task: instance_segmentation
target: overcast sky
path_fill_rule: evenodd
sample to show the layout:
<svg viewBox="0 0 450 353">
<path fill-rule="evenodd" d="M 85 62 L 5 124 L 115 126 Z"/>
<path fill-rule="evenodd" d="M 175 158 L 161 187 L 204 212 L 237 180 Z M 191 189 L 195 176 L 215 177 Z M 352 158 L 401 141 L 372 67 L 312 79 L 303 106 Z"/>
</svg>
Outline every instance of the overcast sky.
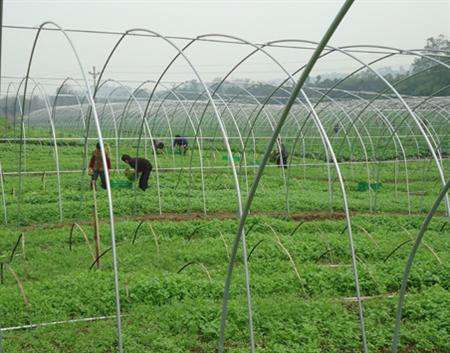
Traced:
<svg viewBox="0 0 450 353">
<path fill-rule="evenodd" d="M 124 31 L 131 28 L 147 28 L 166 35 L 183 36 L 193 36 L 209 33 L 231 34 L 255 42 L 262 42 L 280 39 L 298 39 L 319 40 L 342 4 L 343 0 L 251 1 L 226 0 L 192 1 L 41 1 L 37 0 L 29 1 L 14 0 L 4 2 L 4 24 L 34 26 L 48 20 L 53 21 L 66 28 Z M 333 45 L 370 44 L 398 47 L 405 49 L 423 47 L 427 38 L 441 34 L 450 36 L 450 0 L 405 0 L 381 1 L 357 0 L 331 40 Z M 107 76 L 122 79 L 140 80 L 155 79 L 176 51 L 160 39 L 146 38 L 128 38 L 120 47 L 110 66 Z M 35 76 L 55 77 L 80 76 L 69 47 L 60 34 L 45 32 L 38 45 L 36 59 L 31 74 Z M 251 49 L 243 46 L 206 43 L 200 43 L 189 49 L 187 54 L 206 80 L 223 75 Z M 4 29 L 2 75 L 24 75 L 33 37 L 32 31 Z M 96 65 L 99 69 L 118 37 L 105 35 L 71 34 L 86 69 Z M 283 71 L 266 57 L 258 55 L 242 67 L 233 77 L 257 80 L 269 80 L 283 77 Z M 304 64 L 311 52 L 303 50 L 283 49 L 270 49 L 270 53 L 292 71 Z M 314 73 L 347 72 L 356 67 L 354 61 L 342 55 L 331 55 L 320 63 Z M 179 62 L 167 76 L 167 81 L 178 81 L 196 78 L 184 62 Z M 386 62 L 380 66 L 393 66 L 406 65 L 412 60 L 407 57 L 397 57 Z M 374 59 L 374 55 L 359 55 L 362 60 Z M 183 41 L 177 41 L 177 45 L 184 45 Z"/>
</svg>

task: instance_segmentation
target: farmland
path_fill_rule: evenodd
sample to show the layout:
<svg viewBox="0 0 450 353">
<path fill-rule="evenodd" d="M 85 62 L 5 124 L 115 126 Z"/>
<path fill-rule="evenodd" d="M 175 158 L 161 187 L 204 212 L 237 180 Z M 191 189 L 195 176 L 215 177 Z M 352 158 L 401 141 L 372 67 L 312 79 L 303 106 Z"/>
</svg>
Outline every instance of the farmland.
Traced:
<svg viewBox="0 0 450 353">
<path fill-rule="evenodd" d="M 28 139 L 23 150 L 21 178 L 16 167 L 21 145 L 10 140 L 1 144 L 7 223 L 0 226 L 0 260 L 3 264 L 0 297 L 0 318 L 5 352 L 111 352 L 117 347 L 111 239 L 106 192 L 100 189 L 96 192 L 102 255 L 99 268 L 95 266 L 94 245 L 93 194 L 89 187 L 89 176 L 80 172 L 83 162 L 83 144 L 70 142 L 71 130 L 59 131 L 60 194 L 55 166 L 55 147 L 42 128 L 30 126 L 27 130 Z M 193 146 L 186 156 L 175 154 L 169 146 L 164 155 L 157 155 L 158 181 L 153 170 L 148 190 L 112 188 L 124 340 L 128 352 L 213 352 L 219 338 L 220 316 L 227 265 L 238 224 L 235 187 L 227 154 L 218 138 L 214 141 L 202 140 L 202 157 Z M 274 165 L 268 166 L 261 181 L 245 227 L 252 298 L 255 341 L 258 352 L 356 352 L 361 347 L 357 305 L 342 196 L 335 169 L 324 161 L 320 146 L 310 141 L 292 155 L 291 166 L 285 170 Z M 383 149 L 385 155 L 366 162 L 361 148 L 342 149 L 338 156 L 348 195 L 369 350 L 378 353 L 387 352 L 390 347 L 401 279 L 411 245 L 441 186 L 434 162 L 420 153 L 426 152 L 422 139 L 420 151 L 405 133 L 406 159 L 397 158 L 391 145 Z M 450 243 L 445 208 L 443 203 L 432 221 L 416 257 L 409 281 L 402 323 L 400 351 L 405 352 L 450 352 Z M 240 254 L 236 261 L 230 297 L 225 344 L 228 352 L 247 352 L 249 336 L 247 314 L 244 262 Z M 258 138 L 249 151 L 245 165 L 237 141 L 230 145 L 236 156 L 240 189 L 244 199 L 253 180 L 267 140 Z M 111 180 L 124 180 L 122 161 L 113 159 L 115 154 L 135 153 L 137 141 L 124 139 L 117 148 L 113 138 L 108 142 L 113 164 Z M 368 173 L 371 181 L 381 184 L 380 190 L 359 190 L 360 184 L 368 181 Z M 42 327 L 18 329 L 13 327 L 76 320 Z M 445 129 L 436 124 L 441 139 L 446 143 Z M 90 156 L 97 139 L 91 138 L 87 149 Z M 154 157 L 148 145 L 142 149 L 150 160 Z M 343 139 L 333 139 L 333 147 L 338 151 Z M 449 173 L 450 163 L 444 158 L 441 165 Z M 4 129 L 11 136 L 18 136 L 10 126 Z M 84 318 L 102 318 L 94 321 L 75 321 Z M 286 146 L 292 151 L 293 141 L 287 139 Z"/>
<path fill-rule="evenodd" d="M 450 353 L 450 44 L 448 33 L 448 7 L 444 4 L 389 4 L 349 0 L 321 2 L 212 1 L 103 3 L 97 2 L 6 2 L 8 17 L 4 23 L 4 2 L 0 0 L 0 353 Z"/>
<path fill-rule="evenodd" d="M 156 240 L 147 225 L 142 226 L 134 243 L 132 236 L 139 222 L 125 221 L 118 223 L 118 247 L 120 256 L 121 288 L 124 319 L 125 344 L 132 352 L 165 351 L 175 352 L 198 351 L 212 351 L 216 345 L 225 266 L 230 240 L 237 226 L 234 220 L 197 220 L 179 222 L 151 221 Z M 255 250 L 250 259 L 258 349 L 269 352 L 316 351 L 350 352 L 358 349 L 358 329 L 355 302 L 345 299 L 354 295 L 348 247 L 342 233 L 342 223 L 338 220 L 308 221 L 292 235 L 296 222 L 267 217 L 252 217 L 250 224 L 256 223 L 248 237 L 249 248 L 263 241 Z M 27 305 L 22 298 L 13 277 L 7 276 L 1 299 L 3 326 L 64 320 L 83 317 L 108 316 L 115 310 L 110 256 L 103 257 L 101 270 L 89 269 L 92 259 L 81 234 L 77 234 L 69 251 L 69 227 L 54 229 L 37 229 L 26 232 L 25 254 L 18 250 L 11 265 L 23 282 Z M 420 217 L 388 216 L 370 217 L 358 216 L 353 219 L 357 230 L 355 239 L 360 261 L 360 276 L 363 295 L 375 297 L 365 302 L 368 337 L 373 351 L 382 351 L 390 344 L 397 291 L 408 248 L 403 248 L 384 261 L 396 245 L 408 239 L 420 223 Z M 421 250 L 411 276 L 403 328 L 403 345 L 421 352 L 448 351 L 449 304 L 448 283 L 449 273 L 447 232 L 440 232 L 441 221 L 434 224 L 427 237 L 427 245 L 436 251 L 435 255 L 425 248 Z M 111 321 L 69 324 L 26 331 L 6 332 L 5 347 L 12 352 L 31 351 L 104 352 L 114 347 L 114 325 Z M 242 262 L 238 261 L 233 285 L 227 345 L 232 352 L 247 351 L 248 332 L 246 328 Z M 10 248 L 16 240 L 17 232 L 3 231 L 2 248 Z M 277 243 L 277 236 L 294 257 L 298 278 L 286 255 Z M 103 247 L 108 247 L 108 227 L 102 227 Z M 177 273 L 183 266 L 191 262 L 196 263 Z"/>
</svg>

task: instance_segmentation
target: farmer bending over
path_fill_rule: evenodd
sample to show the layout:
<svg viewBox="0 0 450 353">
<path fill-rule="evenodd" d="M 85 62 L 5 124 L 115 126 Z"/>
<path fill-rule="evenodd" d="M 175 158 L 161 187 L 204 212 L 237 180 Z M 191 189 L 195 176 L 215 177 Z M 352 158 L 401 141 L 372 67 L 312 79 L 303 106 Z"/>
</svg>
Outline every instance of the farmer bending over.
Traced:
<svg viewBox="0 0 450 353">
<path fill-rule="evenodd" d="M 334 133 L 337 134 L 339 133 L 340 129 L 339 124 L 335 124 L 334 128 L 333 129 Z"/>
<path fill-rule="evenodd" d="M 131 167 L 134 169 L 137 174 L 140 174 L 139 183 L 139 188 L 145 191 L 148 187 L 148 180 L 152 169 L 152 165 L 147 159 L 141 158 L 133 158 L 126 154 L 122 155 L 121 159 Z"/>
<path fill-rule="evenodd" d="M 280 143 L 279 146 L 277 145 L 274 152 L 273 157 L 279 167 L 282 167 L 286 169 L 288 166 L 288 153 L 283 143 Z"/>
<path fill-rule="evenodd" d="M 91 188 L 93 183 L 95 186 L 99 175 L 101 180 L 101 187 L 104 189 L 108 188 L 106 186 L 105 172 L 103 167 L 103 163 L 101 153 L 101 147 L 99 143 L 97 143 L 96 148 L 93 152 L 89 164 L 89 169 L 88 174 L 91 175 Z M 107 167 L 108 169 L 108 173 L 111 166 L 111 164 L 108 152 L 105 151 Z"/>
<path fill-rule="evenodd" d="M 176 135 L 174 140 L 173 143 L 173 147 L 180 151 L 183 155 L 187 153 L 186 152 L 188 148 L 188 140 L 184 137 L 179 136 L 181 135 Z"/>
<path fill-rule="evenodd" d="M 156 153 L 164 153 L 164 149 L 165 145 L 163 141 L 159 140 L 153 140 L 154 150 L 155 148 Z"/>
</svg>

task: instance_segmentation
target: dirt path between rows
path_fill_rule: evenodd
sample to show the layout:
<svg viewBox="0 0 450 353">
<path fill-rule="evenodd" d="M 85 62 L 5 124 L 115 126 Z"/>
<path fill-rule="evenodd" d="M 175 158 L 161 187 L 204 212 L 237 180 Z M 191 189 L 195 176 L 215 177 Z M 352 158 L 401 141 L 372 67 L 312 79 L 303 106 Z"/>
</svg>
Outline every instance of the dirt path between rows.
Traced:
<svg viewBox="0 0 450 353">
<path fill-rule="evenodd" d="M 179 222 L 197 220 L 218 220 L 239 219 L 238 214 L 231 212 L 218 212 L 206 214 L 199 212 L 192 212 L 190 213 L 177 213 L 149 214 L 133 216 L 115 216 L 115 222 L 132 221 L 158 221 Z M 341 220 L 345 219 L 345 213 L 341 212 L 301 212 L 291 213 L 288 218 L 285 212 L 272 212 L 254 211 L 248 217 L 261 216 L 286 219 L 297 221 L 335 220 Z M 61 223 L 33 224 L 19 228 L 20 231 L 27 231 L 34 230 L 38 228 L 43 229 L 53 229 L 70 227 L 75 223 L 82 225 L 87 225 L 92 224 L 91 220 L 69 220 Z M 350 216 L 365 216 L 369 217 L 384 216 L 407 216 L 408 212 L 396 212 L 378 213 L 358 212 L 352 211 Z M 102 224 L 109 224 L 109 219 L 105 218 L 98 221 Z M 415 213 L 410 216 L 425 216 L 425 213 Z M 444 212 L 437 212 L 436 215 L 444 215 Z"/>
<path fill-rule="evenodd" d="M 158 221 L 179 222 L 197 220 L 218 220 L 239 219 L 238 214 L 231 212 L 218 212 L 206 214 L 199 212 L 193 212 L 189 213 L 174 213 L 150 214 L 131 216 L 115 216 L 114 218 L 115 222 L 132 221 Z M 266 212 L 256 211 L 248 215 L 249 217 L 256 216 L 263 216 L 289 219 L 297 221 L 305 221 L 322 220 L 326 219 L 331 220 L 345 219 L 345 214 L 336 212 L 335 213 L 323 212 L 309 212 L 293 213 L 287 218 L 285 212 Z M 91 220 L 70 220 L 60 223 L 33 224 L 21 227 L 20 228 L 21 231 L 27 231 L 34 230 L 38 228 L 43 229 L 53 229 L 69 227 L 76 223 L 80 225 L 85 225 L 92 224 Z M 109 224 L 109 219 L 107 218 L 98 220 L 100 224 Z"/>
</svg>

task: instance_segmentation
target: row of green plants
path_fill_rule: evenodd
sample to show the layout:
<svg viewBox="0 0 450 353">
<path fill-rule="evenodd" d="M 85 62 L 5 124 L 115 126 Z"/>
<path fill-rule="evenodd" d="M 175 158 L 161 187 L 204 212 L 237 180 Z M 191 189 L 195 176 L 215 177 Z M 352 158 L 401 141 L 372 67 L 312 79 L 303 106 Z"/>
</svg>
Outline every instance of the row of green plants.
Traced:
<svg viewBox="0 0 450 353">
<path fill-rule="evenodd" d="M 237 220 L 228 220 L 156 221 L 126 221 L 117 223 L 117 234 L 122 305 L 126 348 L 134 352 L 212 352 L 217 344 L 223 285 L 229 252 L 237 227 Z M 247 225 L 247 241 L 250 254 L 249 260 L 258 352 L 354 352 L 360 349 L 356 303 L 344 298 L 355 296 L 344 220 L 292 221 L 267 217 L 251 217 Z M 1 327 L 114 314 L 114 300 L 111 255 L 109 251 L 101 259 L 100 269 L 90 268 L 93 260 L 82 231 L 77 227 L 70 238 L 71 226 L 61 228 L 35 229 L 23 228 L 21 240 L 19 231 L 13 227 L 0 227 L 0 261 L 6 265 L 0 293 Z M 373 352 L 385 352 L 389 348 L 401 275 L 414 237 L 424 217 L 386 216 L 356 216 L 352 220 L 362 291 L 362 295 L 374 297 L 364 302 L 369 344 Z M 432 223 L 416 259 L 410 279 L 402 329 L 402 348 L 409 352 L 447 352 L 449 348 L 449 281 L 450 275 L 448 233 L 445 217 L 437 217 Z M 4 343 L 7 352 L 21 352 L 24 348 L 31 352 L 103 352 L 115 349 L 114 319 L 103 322 L 70 324 L 39 329 L 5 333 Z M 242 257 L 238 256 L 232 288 L 226 346 L 229 352 L 247 352 L 248 335 Z M 110 247 L 109 227 L 104 224 L 100 228 L 102 251 Z M 93 229 L 89 224 L 80 224 L 91 246 Z"/>
<path fill-rule="evenodd" d="M 225 156 L 215 152 L 215 159 L 211 157 L 205 167 L 220 166 L 225 168 L 204 170 L 204 193 L 202 189 L 202 175 L 199 169 L 189 170 L 189 156 L 175 155 L 175 161 L 167 154 L 161 157 L 169 167 L 174 165 L 183 166 L 180 170 L 159 172 L 159 193 L 155 169 L 152 173 L 149 189 L 144 193 L 130 189 L 113 189 L 115 212 L 117 216 L 140 215 L 159 212 L 168 213 L 205 212 L 211 213 L 218 212 L 235 212 L 237 207 L 234 181 Z M 432 161 L 417 161 L 408 163 L 407 171 L 401 161 L 375 164 L 342 164 L 341 168 L 349 198 L 351 211 L 372 211 L 404 212 L 408 211 L 408 186 L 412 212 L 425 212 L 432 202 L 440 187 L 437 169 Z M 254 211 L 286 212 L 286 187 L 283 180 L 286 176 L 289 193 L 289 208 L 291 212 L 342 210 L 341 194 L 334 167 L 328 168 L 324 165 L 294 166 L 284 171 L 276 167 L 266 168 L 265 175 L 262 179 L 255 200 Z M 33 146 L 23 171 L 39 170 L 37 174 L 23 175 L 21 189 L 19 176 L 7 173 L 17 171 L 15 152 L 6 149 L 2 161 L 4 172 L 4 186 L 7 212 L 10 223 L 29 224 L 43 222 L 47 223 L 59 221 L 58 188 L 56 175 L 45 171 L 55 169 L 52 149 L 48 147 Z M 92 192 L 89 187 L 89 177 L 77 172 L 61 174 L 61 194 L 64 220 L 90 219 L 91 215 Z M 82 159 L 80 148 L 64 147 L 61 151 L 61 165 L 63 170 L 80 168 Z M 257 168 L 239 168 L 240 190 L 245 198 Z M 100 215 L 107 217 L 106 193 L 101 190 L 98 194 Z M 377 191 L 367 192 L 358 191 L 361 183 L 368 183 L 370 177 L 370 183 L 378 183 L 381 188 Z M 114 181 L 126 180 L 121 172 L 113 171 L 110 178 Z M 332 199 L 328 185 L 329 177 L 332 182 Z M 198 167 L 198 155 L 193 159 L 193 166 Z M 446 171 L 449 165 L 445 159 L 443 166 Z M 117 167 L 124 168 L 126 164 L 120 163 Z M 406 181 L 406 170 L 408 174 L 408 185 Z M 19 198 L 21 205 L 18 209 Z"/>
</svg>

